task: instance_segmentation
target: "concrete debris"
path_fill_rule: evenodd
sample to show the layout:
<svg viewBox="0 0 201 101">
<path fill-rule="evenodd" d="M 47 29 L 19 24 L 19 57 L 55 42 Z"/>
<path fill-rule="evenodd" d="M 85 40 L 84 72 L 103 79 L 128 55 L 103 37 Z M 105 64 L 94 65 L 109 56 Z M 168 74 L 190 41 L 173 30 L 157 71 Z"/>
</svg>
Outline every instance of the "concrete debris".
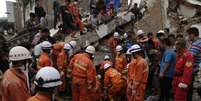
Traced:
<svg viewBox="0 0 201 101">
<path fill-rule="evenodd" d="M 201 6 L 201 1 L 199 0 L 186 0 L 187 2 L 193 4 L 193 5 L 197 5 Z"/>
</svg>

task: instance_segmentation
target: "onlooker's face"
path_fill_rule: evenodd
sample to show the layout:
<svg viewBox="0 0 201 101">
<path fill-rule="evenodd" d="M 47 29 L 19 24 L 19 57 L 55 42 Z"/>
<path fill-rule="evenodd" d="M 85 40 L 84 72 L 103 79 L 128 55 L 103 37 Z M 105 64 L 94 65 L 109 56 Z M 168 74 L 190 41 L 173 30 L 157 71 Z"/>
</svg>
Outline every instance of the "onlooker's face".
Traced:
<svg viewBox="0 0 201 101">
<path fill-rule="evenodd" d="M 194 41 L 194 36 L 195 38 L 194 34 L 190 33 L 188 33 L 188 37 L 190 41 Z"/>
<path fill-rule="evenodd" d="M 68 6 L 70 3 L 71 2 L 65 1 L 66 6 Z"/>
<path fill-rule="evenodd" d="M 177 53 L 181 53 L 183 49 L 178 43 L 178 42 L 177 40 L 175 47 L 176 45 L 176 51 Z"/>
</svg>

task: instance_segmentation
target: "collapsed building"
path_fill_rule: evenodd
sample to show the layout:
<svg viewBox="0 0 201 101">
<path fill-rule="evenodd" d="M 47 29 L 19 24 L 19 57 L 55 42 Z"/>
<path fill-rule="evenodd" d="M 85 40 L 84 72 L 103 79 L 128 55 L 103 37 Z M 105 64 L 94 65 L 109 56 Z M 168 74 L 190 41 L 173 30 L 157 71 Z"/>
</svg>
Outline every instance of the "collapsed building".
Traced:
<svg viewBox="0 0 201 101">
<path fill-rule="evenodd" d="M 170 28 L 173 33 L 178 33 L 183 34 L 189 27 L 193 27 L 193 26 L 198 28 L 201 33 L 201 1 L 199 0 L 169 0 L 168 4 L 169 4 L 167 9 L 168 21 L 170 25 Z"/>
</svg>

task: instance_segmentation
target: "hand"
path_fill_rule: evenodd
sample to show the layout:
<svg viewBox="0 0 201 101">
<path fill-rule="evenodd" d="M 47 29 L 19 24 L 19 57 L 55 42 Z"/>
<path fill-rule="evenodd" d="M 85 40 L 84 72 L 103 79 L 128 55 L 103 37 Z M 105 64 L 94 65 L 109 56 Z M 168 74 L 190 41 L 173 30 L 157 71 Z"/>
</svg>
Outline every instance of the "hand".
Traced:
<svg viewBox="0 0 201 101">
<path fill-rule="evenodd" d="M 189 86 L 187 84 L 183 83 L 179 83 L 178 86 L 180 88 L 185 89 Z"/>
<path fill-rule="evenodd" d="M 136 95 L 136 90 L 132 90 L 132 95 Z"/>
<path fill-rule="evenodd" d="M 61 74 L 62 77 L 64 74 L 64 72 L 62 70 L 60 74 Z"/>
<path fill-rule="evenodd" d="M 86 88 L 89 90 L 93 89 L 92 88 L 92 86 L 90 85 Z"/>
<path fill-rule="evenodd" d="M 164 74 L 162 73 L 160 73 L 159 76 L 160 79 L 163 79 L 164 78 Z"/>
</svg>

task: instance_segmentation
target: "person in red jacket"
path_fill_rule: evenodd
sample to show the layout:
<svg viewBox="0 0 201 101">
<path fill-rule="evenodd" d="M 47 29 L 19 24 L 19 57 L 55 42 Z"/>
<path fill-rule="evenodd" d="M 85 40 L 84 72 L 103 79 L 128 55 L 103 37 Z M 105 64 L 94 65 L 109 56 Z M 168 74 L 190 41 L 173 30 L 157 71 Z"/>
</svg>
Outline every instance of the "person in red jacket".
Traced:
<svg viewBox="0 0 201 101">
<path fill-rule="evenodd" d="M 176 62 L 175 75 L 173 81 L 174 100 L 175 101 L 187 101 L 187 95 L 189 90 L 189 86 L 191 82 L 192 78 L 193 61 L 193 56 L 188 50 L 186 47 L 186 41 L 183 39 L 179 40 L 176 43 L 177 58 Z"/>
</svg>

